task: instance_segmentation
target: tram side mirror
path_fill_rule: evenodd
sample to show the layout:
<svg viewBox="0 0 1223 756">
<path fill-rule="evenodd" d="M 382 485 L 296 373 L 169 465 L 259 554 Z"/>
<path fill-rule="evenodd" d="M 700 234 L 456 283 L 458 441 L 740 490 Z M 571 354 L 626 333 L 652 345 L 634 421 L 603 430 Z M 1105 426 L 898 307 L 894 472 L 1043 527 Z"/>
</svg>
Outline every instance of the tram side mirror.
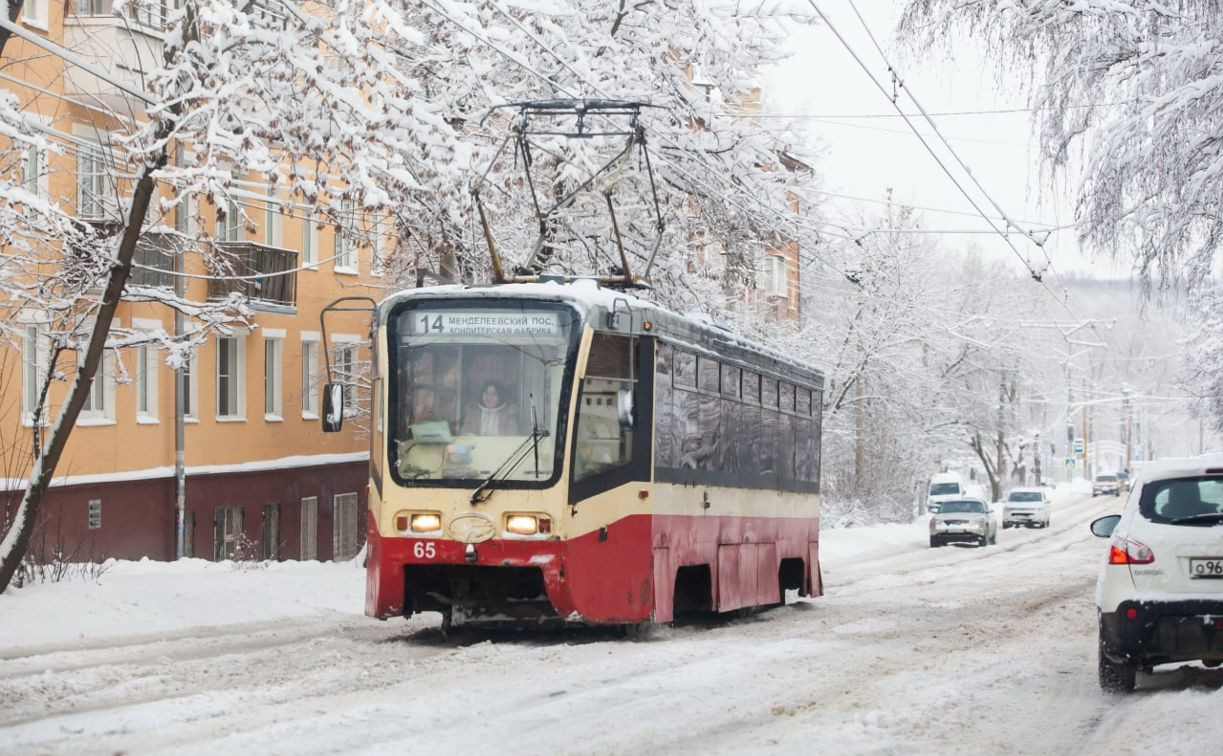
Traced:
<svg viewBox="0 0 1223 756">
<path fill-rule="evenodd" d="M 344 411 L 344 397 L 343 384 L 337 383 L 328 383 L 324 385 L 323 398 L 323 406 L 322 429 L 326 434 L 340 431 L 342 427 Z"/>
<path fill-rule="evenodd" d="M 617 396 L 617 411 L 619 423 L 622 428 L 632 428 L 634 424 L 633 415 L 633 393 L 631 389 L 619 389 Z"/>
</svg>

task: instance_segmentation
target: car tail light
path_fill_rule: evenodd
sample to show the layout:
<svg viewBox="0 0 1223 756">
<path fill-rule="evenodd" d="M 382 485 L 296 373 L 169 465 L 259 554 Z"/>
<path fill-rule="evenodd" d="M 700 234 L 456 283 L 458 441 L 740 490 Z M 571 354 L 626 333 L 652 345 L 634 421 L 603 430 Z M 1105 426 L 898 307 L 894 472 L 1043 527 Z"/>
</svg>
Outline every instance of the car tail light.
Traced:
<svg viewBox="0 0 1223 756">
<path fill-rule="evenodd" d="M 1156 560 L 1151 549 L 1142 543 L 1132 539 L 1118 538 L 1111 543 L 1108 564 L 1150 564 Z"/>
</svg>

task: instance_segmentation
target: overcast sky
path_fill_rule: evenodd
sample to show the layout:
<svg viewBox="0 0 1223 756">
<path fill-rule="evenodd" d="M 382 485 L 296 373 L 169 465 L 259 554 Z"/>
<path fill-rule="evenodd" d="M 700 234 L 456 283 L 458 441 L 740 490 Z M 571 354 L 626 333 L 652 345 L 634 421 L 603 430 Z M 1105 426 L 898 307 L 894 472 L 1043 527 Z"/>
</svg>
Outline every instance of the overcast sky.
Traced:
<svg viewBox="0 0 1223 756">
<path fill-rule="evenodd" d="M 924 225 L 931 229 L 988 231 L 988 227 L 900 117 L 865 119 L 803 119 L 811 141 L 806 148 L 823 148 L 816 166 L 830 192 L 883 200 L 889 187 L 898 201 L 968 214 L 924 212 Z M 1009 217 L 1053 226 L 1072 223 L 1072 191 L 1063 179 L 1056 189 L 1041 179 L 1029 113 L 937 117 L 938 128 Z M 767 107 L 774 113 L 827 115 L 896 114 L 887 97 L 876 88 L 828 27 L 819 24 L 799 30 L 790 40 L 791 58 L 767 75 Z M 1027 106 L 1027 97 L 1013 82 L 997 84 L 997 69 L 989 64 L 982 48 L 968 40 L 957 44 L 954 60 L 942 61 L 942 52 L 916 60 L 899 55 L 893 33 L 902 3 L 898 0 L 859 0 L 857 6 L 907 85 L 928 112 L 973 111 Z M 820 7 L 880 80 L 888 82 L 887 67 L 846 0 L 820 0 Z M 1054 233 L 1045 246 L 1058 272 L 1087 272 L 1110 277 L 1128 276 L 1127 267 L 1080 255 L 1072 229 Z M 992 258 L 1009 259 L 1020 273 L 1025 265 L 996 234 L 956 234 L 943 237 L 943 244 L 959 249 L 975 243 Z M 915 120 L 959 180 L 991 217 L 997 214 L 937 143 L 928 125 Z M 828 215 L 851 224 L 863 203 L 835 198 L 827 208 Z M 1044 255 L 1032 242 L 1013 236 L 1015 247 L 1035 265 L 1044 263 Z M 917 111 L 910 99 L 900 97 L 907 113 Z M 781 122 L 767 118 L 763 127 L 777 128 Z"/>
</svg>

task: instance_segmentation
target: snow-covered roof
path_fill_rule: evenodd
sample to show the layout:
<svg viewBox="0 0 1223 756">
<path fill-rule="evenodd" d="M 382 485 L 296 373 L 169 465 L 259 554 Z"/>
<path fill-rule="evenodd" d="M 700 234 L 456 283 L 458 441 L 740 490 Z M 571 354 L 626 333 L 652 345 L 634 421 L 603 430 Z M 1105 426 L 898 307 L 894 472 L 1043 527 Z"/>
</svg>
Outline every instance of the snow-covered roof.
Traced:
<svg viewBox="0 0 1223 756">
<path fill-rule="evenodd" d="M 1155 461 L 1143 467 L 1139 474 L 1142 480 L 1147 481 L 1160 480 L 1183 477 L 1202 476 L 1215 472 L 1223 474 L 1223 453 L 1211 453 L 1195 457 L 1177 458 L 1169 458 Z"/>
<path fill-rule="evenodd" d="M 931 477 L 931 483 L 939 483 L 954 482 L 959 483 L 963 482 L 962 476 L 957 473 L 946 472 L 948 473 L 940 473 L 936 474 Z"/>
</svg>

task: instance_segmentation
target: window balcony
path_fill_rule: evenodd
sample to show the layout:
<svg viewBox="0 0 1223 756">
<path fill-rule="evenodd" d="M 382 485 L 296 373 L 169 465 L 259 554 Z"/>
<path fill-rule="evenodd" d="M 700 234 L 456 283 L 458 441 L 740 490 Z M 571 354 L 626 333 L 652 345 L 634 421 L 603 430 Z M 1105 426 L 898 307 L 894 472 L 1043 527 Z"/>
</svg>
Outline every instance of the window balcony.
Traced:
<svg viewBox="0 0 1223 756">
<path fill-rule="evenodd" d="M 253 242 L 242 241 L 238 242 L 217 242 L 218 251 L 227 264 L 227 270 L 214 271 L 213 275 L 234 276 L 227 279 L 208 281 L 208 299 L 225 299 L 235 292 L 246 296 L 256 308 L 265 309 L 296 308 L 296 284 L 297 252 Z"/>
<path fill-rule="evenodd" d="M 133 266 L 128 282 L 132 286 L 155 287 L 172 289 L 174 285 L 174 277 L 172 273 L 174 266 L 174 257 L 185 253 L 185 241 L 176 234 L 153 232 L 145 232 L 137 243 L 133 258 Z"/>
</svg>

